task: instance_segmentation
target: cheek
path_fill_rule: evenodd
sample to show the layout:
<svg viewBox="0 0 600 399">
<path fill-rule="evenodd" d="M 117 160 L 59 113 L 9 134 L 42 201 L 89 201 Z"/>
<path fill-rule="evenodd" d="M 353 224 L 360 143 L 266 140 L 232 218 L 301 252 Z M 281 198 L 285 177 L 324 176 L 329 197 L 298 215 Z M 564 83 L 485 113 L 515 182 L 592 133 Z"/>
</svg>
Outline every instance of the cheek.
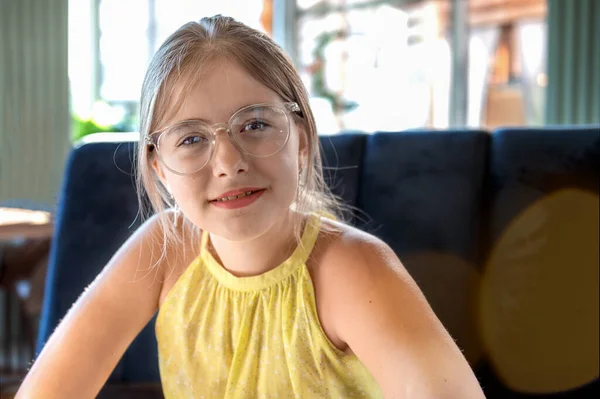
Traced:
<svg viewBox="0 0 600 399">
<path fill-rule="evenodd" d="M 297 188 L 298 180 L 298 167 L 299 159 L 298 150 L 299 146 L 297 132 L 293 132 L 293 134 L 286 146 L 279 155 L 278 160 L 279 165 L 277 167 L 279 182 L 285 190 L 287 192 L 291 192 L 291 194 L 287 194 L 294 196 Z"/>
<path fill-rule="evenodd" d="M 276 194 L 287 201 L 293 200 L 296 191 L 298 180 L 298 162 L 297 155 L 293 154 L 282 154 L 282 156 L 271 160 L 263 166 L 261 174 L 268 178 Z"/>
<path fill-rule="evenodd" d="M 167 181 L 176 200 L 178 205 L 186 215 L 189 214 L 190 216 L 198 211 L 199 206 L 205 199 L 206 194 L 203 188 L 207 186 L 207 180 L 203 173 L 192 176 L 184 176 L 172 175 L 167 178 Z"/>
<path fill-rule="evenodd" d="M 297 140 L 290 140 L 284 149 L 273 156 L 266 158 L 257 158 L 249 160 L 249 167 L 247 176 L 242 180 L 244 184 L 268 186 L 272 189 L 272 202 L 268 206 L 272 211 L 286 209 L 295 201 L 298 181 L 298 145 Z M 209 167 L 192 176 L 181 176 L 173 174 L 167 174 L 166 180 L 181 210 L 187 218 L 200 227 L 210 223 L 211 206 L 207 201 L 207 196 L 223 188 L 213 175 Z"/>
</svg>

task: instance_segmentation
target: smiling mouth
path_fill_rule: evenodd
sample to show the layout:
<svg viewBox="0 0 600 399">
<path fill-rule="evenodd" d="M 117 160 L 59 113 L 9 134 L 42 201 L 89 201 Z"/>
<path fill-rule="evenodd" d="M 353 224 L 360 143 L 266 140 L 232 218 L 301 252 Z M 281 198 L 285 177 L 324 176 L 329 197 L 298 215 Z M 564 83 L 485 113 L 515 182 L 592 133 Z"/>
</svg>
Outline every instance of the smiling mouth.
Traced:
<svg viewBox="0 0 600 399">
<path fill-rule="evenodd" d="M 229 196 L 209 201 L 212 202 L 225 202 L 238 199 L 243 198 L 249 195 L 250 195 L 263 190 L 252 190 L 233 196 Z"/>
</svg>

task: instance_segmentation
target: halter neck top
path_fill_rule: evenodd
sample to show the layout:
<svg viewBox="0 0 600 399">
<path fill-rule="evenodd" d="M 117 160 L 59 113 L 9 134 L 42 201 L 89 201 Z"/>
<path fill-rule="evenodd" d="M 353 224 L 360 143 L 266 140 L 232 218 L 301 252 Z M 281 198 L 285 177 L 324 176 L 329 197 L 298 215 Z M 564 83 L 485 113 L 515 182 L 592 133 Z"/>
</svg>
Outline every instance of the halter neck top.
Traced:
<svg viewBox="0 0 600 399">
<path fill-rule="evenodd" d="M 321 218 L 311 214 L 307 219 L 301 241 L 291 256 L 279 266 L 260 275 L 248 277 L 237 277 L 227 271 L 207 250 L 208 233 L 203 233 L 200 255 L 190 264 L 171 289 L 160 308 L 155 327 L 158 346 L 160 375 L 165 399 L 212 398 L 243 399 L 254 398 L 381 398 L 382 394 L 371 374 L 355 355 L 346 353 L 334 346 L 325 334 L 319 322 L 313 285 L 306 263 L 320 231 Z"/>
</svg>

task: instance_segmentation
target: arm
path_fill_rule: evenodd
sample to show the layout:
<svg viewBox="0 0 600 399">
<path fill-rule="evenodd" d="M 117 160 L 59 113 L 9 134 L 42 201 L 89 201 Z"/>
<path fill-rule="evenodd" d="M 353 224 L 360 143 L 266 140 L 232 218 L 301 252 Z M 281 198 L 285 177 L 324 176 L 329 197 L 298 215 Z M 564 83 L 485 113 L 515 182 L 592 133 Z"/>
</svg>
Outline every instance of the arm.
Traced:
<svg viewBox="0 0 600 399">
<path fill-rule="evenodd" d="M 336 335 L 347 344 L 373 375 L 386 398 L 409 398 L 413 399 L 442 398 L 454 399 L 485 398 L 483 393 L 470 367 L 453 340 L 435 315 L 417 286 L 392 250 L 383 242 L 365 234 L 352 233 L 354 238 L 343 238 L 335 251 L 337 255 L 330 260 L 334 266 L 329 269 L 330 281 L 335 279 L 337 288 L 329 292 L 336 297 L 329 298 Z"/>
<path fill-rule="evenodd" d="M 156 312 L 163 281 L 163 268 L 158 263 L 156 272 L 148 272 L 162 250 L 154 243 L 160 228 L 157 218 L 152 218 L 136 231 L 114 256 L 104 269 L 78 299 L 53 333 L 33 365 L 17 393 L 16 398 L 91 398 L 96 396 L 129 345 Z"/>
</svg>

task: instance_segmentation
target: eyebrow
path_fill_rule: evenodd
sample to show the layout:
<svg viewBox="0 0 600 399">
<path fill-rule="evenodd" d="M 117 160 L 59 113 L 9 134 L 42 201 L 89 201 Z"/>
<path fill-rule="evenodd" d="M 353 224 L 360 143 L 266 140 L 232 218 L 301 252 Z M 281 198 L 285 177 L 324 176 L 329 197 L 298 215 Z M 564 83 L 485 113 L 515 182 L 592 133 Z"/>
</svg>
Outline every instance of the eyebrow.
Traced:
<svg viewBox="0 0 600 399">
<path fill-rule="evenodd" d="M 240 110 L 249 106 L 263 104 L 271 104 L 275 102 L 273 101 L 263 101 L 259 102 L 254 102 L 243 105 L 235 110 L 230 116 L 227 120 L 228 121 L 216 122 L 217 123 L 227 123 L 231 118 L 234 115 Z M 170 127 L 176 126 L 180 124 L 198 121 L 208 124 L 208 125 L 212 125 L 212 123 L 202 118 L 188 118 L 172 124 L 165 127 L 165 128 Z M 164 130 L 164 127 L 163 129 L 160 130 Z"/>
<path fill-rule="evenodd" d="M 200 118 L 188 118 L 172 124 L 169 126 L 176 126 L 182 124 L 193 122 L 197 122 L 199 121 L 210 125 L 210 122 L 204 119 Z"/>
</svg>

